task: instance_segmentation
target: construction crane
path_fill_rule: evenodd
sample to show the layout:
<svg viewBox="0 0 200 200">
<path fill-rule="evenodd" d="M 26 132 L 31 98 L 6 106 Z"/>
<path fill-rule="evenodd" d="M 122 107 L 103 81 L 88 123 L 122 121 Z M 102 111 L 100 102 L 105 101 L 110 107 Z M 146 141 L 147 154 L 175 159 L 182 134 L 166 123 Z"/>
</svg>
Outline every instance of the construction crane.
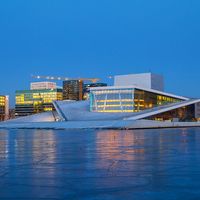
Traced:
<svg viewBox="0 0 200 200">
<path fill-rule="evenodd" d="M 74 80 L 85 81 L 89 81 L 93 83 L 95 83 L 99 81 L 101 79 L 97 78 L 69 78 L 65 77 L 51 76 L 41 76 L 37 75 L 39 76 L 32 75 L 31 77 L 35 79 L 39 79 L 54 80 L 56 81 L 59 80 L 57 81 L 61 80 L 65 81 L 70 80 Z"/>
</svg>

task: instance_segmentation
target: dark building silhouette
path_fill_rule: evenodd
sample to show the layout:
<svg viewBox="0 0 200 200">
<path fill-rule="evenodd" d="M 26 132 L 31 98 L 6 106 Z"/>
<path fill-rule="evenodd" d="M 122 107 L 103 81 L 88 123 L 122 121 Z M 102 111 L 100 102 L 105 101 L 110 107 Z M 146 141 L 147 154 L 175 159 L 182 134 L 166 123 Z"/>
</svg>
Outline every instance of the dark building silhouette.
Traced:
<svg viewBox="0 0 200 200">
<path fill-rule="evenodd" d="M 84 84 L 84 89 L 83 90 L 84 96 L 84 100 L 85 100 L 89 99 L 90 89 L 90 88 L 97 87 L 105 87 L 108 85 L 105 83 L 87 83 L 89 84 Z"/>
<path fill-rule="evenodd" d="M 83 100 L 83 91 L 84 85 L 82 80 L 66 80 L 68 81 L 63 81 L 63 100 L 74 100 L 78 101 Z"/>
</svg>

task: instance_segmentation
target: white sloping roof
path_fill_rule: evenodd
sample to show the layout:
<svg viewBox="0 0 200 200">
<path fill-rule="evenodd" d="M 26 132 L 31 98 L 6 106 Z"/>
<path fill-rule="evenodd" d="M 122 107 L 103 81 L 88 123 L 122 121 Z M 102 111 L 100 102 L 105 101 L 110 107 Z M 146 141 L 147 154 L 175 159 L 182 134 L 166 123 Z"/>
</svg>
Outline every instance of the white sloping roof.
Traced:
<svg viewBox="0 0 200 200">
<path fill-rule="evenodd" d="M 22 117 L 17 117 L 19 118 L 11 119 L 0 123 L 14 123 L 29 122 L 53 122 L 55 121 L 55 117 L 59 117 L 55 115 L 57 114 L 54 112 L 48 111 L 50 112 L 45 112 L 31 115 Z"/>
<path fill-rule="evenodd" d="M 99 121 L 120 120 L 124 121 L 122 120 L 132 121 L 142 119 L 172 110 L 182 107 L 194 104 L 200 102 L 200 99 L 191 99 L 189 100 L 171 104 L 168 104 L 164 106 L 160 106 L 150 109 L 135 113 L 106 113 L 90 112 L 89 106 L 89 102 L 87 101 L 73 102 L 61 101 L 57 101 L 56 108 L 56 110 L 62 111 L 63 112 L 58 112 L 59 117 L 64 120 L 67 121 Z M 57 116 L 51 112 L 44 112 L 46 113 L 42 113 L 29 116 L 6 121 L 7 122 L 3 122 L 0 124 L 6 123 L 10 124 L 11 123 L 18 123 L 27 122 L 31 123 L 36 122 L 53 122 Z"/>
<path fill-rule="evenodd" d="M 135 120 L 142 119 L 158 114 L 172 110 L 182 107 L 186 106 L 200 102 L 200 99 L 192 99 L 188 100 L 176 103 L 169 104 L 162 106 L 154 107 L 154 108 L 135 113 L 108 113 L 90 112 L 89 107 L 89 101 L 71 102 L 57 102 L 56 110 L 58 109 L 62 111 L 61 115 L 62 114 L 61 118 L 63 118 L 67 121 L 84 121 L 113 120 Z"/>
<path fill-rule="evenodd" d="M 133 113 L 107 113 L 91 112 L 90 109 L 90 102 L 88 101 L 80 101 L 72 102 L 60 101 L 56 101 L 56 110 L 58 113 L 61 119 L 65 120 L 66 121 L 86 121 L 105 120 L 121 120 L 125 117 L 129 117 L 133 115 Z"/>
<path fill-rule="evenodd" d="M 126 120 L 134 120 L 143 119 L 149 117 L 166 112 L 172 110 L 186 106 L 191 105 L 197 103 L 199 103 L 200 101 L 200 99 L 191 99 L 189 100 L 180 102 L 166 105 L 165 106 L 161 106 L 146 110 L 139 112 L 135 114 L 134 115 L 134 116 L 126 118 Z"/>
</svg>

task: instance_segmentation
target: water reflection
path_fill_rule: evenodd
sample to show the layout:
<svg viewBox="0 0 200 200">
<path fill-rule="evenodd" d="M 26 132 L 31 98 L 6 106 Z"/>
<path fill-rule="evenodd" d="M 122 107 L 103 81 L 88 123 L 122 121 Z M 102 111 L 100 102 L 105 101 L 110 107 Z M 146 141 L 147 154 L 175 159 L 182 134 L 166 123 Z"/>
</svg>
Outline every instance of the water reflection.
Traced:
<svg viewBox="0 0 200 200">
<path fill-rule="evenodd" d="M 9 138 L 8 131 L 6 130 L 1 130 L 0 133 L 0 163 L 4 161 L 8 158 L 8 136 Z"/>
<path fill-rule="evenodd" d="M 96 149 L 99 156 L 99 157 L 109 159 L 134 160 L 135 154 L 144 154 L 144 150 L 143 146 L 144 142 L 144 134 L 141 130 L 140 135 L 136 134 L 134 134 L 134 131 L 129 131 L 123 132 L 125 131 L 108 130 L 110 131 L 101 131 L 97 132 L 96 137 Z"/>
<path fill-rule="evenodd" d="M 182 184 L 186 188 L 189 181 L 191 189 L 193 185 L 192 179 L 196 179 L 196 189 L 200 184 L 200 158 L 199 154 L 200 150 L 200 129 L 195 128 L 193 129 L 172 129 L 150 130 L 131 130 L 127 131 L 113 130 L 96 131 L 92 130 L 71 131 L 61 130 L 22 130 L 0 131 L 0 199 L 34 199 L 31 197 L 38 197 L 38 199 L 50 198 L 59 199 L 80 199 L 81 196 L 87 199 L 104 199 L 106 193 L 115 199 L 123 199 L 125 193 L 127 199 L 133 199 L 135 194 L 143 193 L 151 191 L 155 193 L 158 191 L 164 191 L 173 186 Z M 17 191 L 24 191 L 18 194 L 9 192 L 12 190 Z M 182 181 L 180 177 L 184 177 L 186 181 Z M 136 196 L 134 199 L 141 199 Z"/>
<path fill-rule="evenodd" d="M 55 133 L 53 130 L 49 130 L 47 131 L 36 131 L 33 133 L 32 146 L 32 157 L 34 162 L 37 162 L 41 160 L 44 160 L 49 163 L 54 163 L 56 159 L 56 140 Z"/>
<path fill-rule="evenodd" d="M 174 167 L 184 163 L 186 165 L 192 161 L 187 159 L 191 156 L 191 152 L 194 152 L 193 157 L 195 156 L 200 148 L 200 146 L 198 143 L 200 137 L 197 133 L 199 133 L 199 129 L 192 129 L 189 132 L 188 129 L 162 129 L 160 130 L 156 130 L 114 131 L 100 131 L 96 133 L 96 152 L 99 159 L 96 166 L 106 169 L 115 164 L 115 171 L 119 171 L 123 169 L 127 169 L 136 171 L 140 173 L 148 170 L 153 171 L 158 171 L 163 174 L 167 174 L 169 169 L 171 168 L 171 164 L 174 163 Z M 157 178 L 156 174 L 152 173 L 152 181 L 153 179 L 156 186 L 158 182 L 162 182 L 161 178 Z M 182 155 L 182 160 L 179 161 L 179 155 Z"/>
<path fill-rule="evenodd" d="M 34 165 L 34 172 L 38 173 L 36 169 L 36 168 L 40 169 L 41 168 L 45 169 L 45 173 L 49 175 L 48 176 L 52 177 L 55 175 L 56 171 L 55 167 L 51 167 L 49 166 L 56 164 L 57 154 L 56 144 L 57 142 L 56 138 L 55 133 L 53 130 L 49 130 L 47 131 L 34 131 L 33 135 L 32 144 L 32 157 Z"/>
</svg>

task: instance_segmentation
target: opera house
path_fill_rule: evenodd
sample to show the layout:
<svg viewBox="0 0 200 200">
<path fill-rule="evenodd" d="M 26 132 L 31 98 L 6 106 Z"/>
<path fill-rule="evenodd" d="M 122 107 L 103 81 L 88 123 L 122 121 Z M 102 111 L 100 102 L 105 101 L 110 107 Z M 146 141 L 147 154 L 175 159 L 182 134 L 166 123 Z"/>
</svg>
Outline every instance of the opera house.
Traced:
<svg viewBox="0 0 200 200">
<path fill-rule="evenodd" d="M 186 126 L 200 126 L 200 103 L 200 99 L 194 99 L 164 92 L 164 81 L 162 76 L 149 73 L 142 74 L 136 74 L 115 76 L 114 86 L 90 88 L 90 97 L 88 101 L 54 101 L 53 104 L 56 111 L 47 112 L 20 118 L 1 123 L 0 127 L 14 127 L 25 128 L 27 127 L 32 128 L 36 127 L 43 128 L 104 128 L 138 128 L 159 127 Z"/>
</svg>

